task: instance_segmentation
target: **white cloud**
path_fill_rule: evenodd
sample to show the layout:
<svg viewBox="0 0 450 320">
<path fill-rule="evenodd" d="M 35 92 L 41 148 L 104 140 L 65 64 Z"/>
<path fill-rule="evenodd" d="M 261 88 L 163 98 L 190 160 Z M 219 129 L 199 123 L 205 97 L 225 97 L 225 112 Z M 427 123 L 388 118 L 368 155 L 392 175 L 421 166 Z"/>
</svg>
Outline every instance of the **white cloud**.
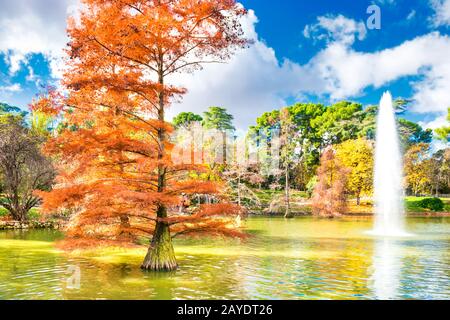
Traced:
<svg viewBox="0 0 450 320">
<path fill-rule="evenodd" d="M 432 23 L 436 26 L 449 26 L 450 24 L 450 0 L 431 0 L 431 5 L 435 12 L 435 14 L 432 18 Z"/>
<path fill-rule="evenodd" d="M 448 57 L 450 50 L 450 38 L 435 32 L 405 42 L 399 46 L 372 53 L 357 52 L 350 47 L 340 43 L 333 43 L 316 55 L 310 63 L 311 67 L 317 71 L 327 84 L 322 93 L 329 93 L 332 99 L 340 99 L 362 95 L 363 90 L 369 86 L 380 87 L 400 78 L 408 76 L 422 76 L 423 80 L 412 83 L 415 93 L 413 97 L 416 101 L 414 105 L 414 112 L 444 112 L 450 102 L 450 61 Z"/>
<path fill-rule="evenodd" d="M 6 55 L 6 59 L 10 67 L 9 72 L 14 75 L 22 66 L 27 64 L 27 57 L 31 54 L 42 53 L 50 60 L 58 59 L 62 54 L 62 49 L 65 45 L 67 41 L 66 34 L 66 23 L 67 13 L 77 4 L 78 0 L 41 0 L 37 1 L 21 0 L 3 1 L 0 4 L 0 52 Z"/>
<path fill-rule="evenodd" d="M 347 18 L 342 15 L 335 16 L 330 15 L 326 16 L 321 16 L 317 18 L 318 22 L 315 24 L 306 26 L 303 33 L 306 38 L 311 38 L 317 40 L 326 40 L 329 42 L 338 42 L 350 45 L 355 42 L 356 36 L 358 40 L 362 40 L 366 37 L 367 31 L 364 23 Z"/>
<path fill-rule="evenodd" d="M 408 14 L 406 19 L 409 20 L 411 20 L 415 18 L 417 12 L 415 11 L 417 10 L 412 9 L 414 10 L 411 10 L 409 14 Z"/>
<path fill-rule="evenodd" d="M 420 121 L 419 123 L 422 127 L 426 129 L 430 129 L 434 130 L 438 128 L 443 128 L 441 127 L 449 126 L 449 123 L 447 119 L 447 115 L 443 114 L 442 116 L 439 116 L 433 120 L 428 122 Z M 432 150 L 430 151 L 435 152 L 439 150 L 449 148 L 450 144 L 439 140 L 434 140 L 431 145 Z"/>
<path fill-rule="evenodd" d="M 448 54 L 450 53 L 449 38 L 447 38 L 447 61 L 436 61 L 434 65 L 425 72 L 425 80 L 418 82 L 414 85 L 415 91 L 413 98 L 415 102 L 413 111 L 420 113 L 435 112 L 445 113 L 448 107 L 450 107 L 450 62 L 448 59 Z"/>
<path fill-rule="evenodd" d="M 449 125 L 447 118 L 447 115 L 442 115 L 433 120 L 429 122 L 426 122 L 422 121 L 418 123 L 426 129 L 431 129 L 433 130 L 444 127 Z"/>
<path fill-rule="evenodd" d="M 0 86 L 0 93 L 13 93 L 22 91 L 21 85 L 16 83 L 17 84 L 14 84 L 6 86 Z"/>
<path fill-rule="evenodd" d="M 30 66 L 26 67 L 28 68 L 28 75 L 26 77 L 26 81 L 32 82 L 36 81 L 37 77 L 34 72 L 34 69 Z"/>
<path fill-rule="evenodd" d="M 395 4 L 395 0 L 375 0 L 376 3 L 383 5 L 390 5 Z"/>
<path fill-rule="evenodd" d="M 258 20 L 251 10 L 244 26 L 247 34 L 256 41 L 254 46 L 237 54 L 228 64 L 207 66 L 204 70 L 192 75 L 179 75 L 177 81 L 190 90 L 182 103 L 173 107 L 170 116 L 185 110 L 201 112 L 211 105 L 220 105 L 229 109 L 235 116 L 238 126 L 244 127 L 253 123 L 256 116 L 262 112 L 285 106 L 287 97 L 300 97 L 310 94 L 320 96 L 327 95 L 333 100 L 355 98 L 362 95 L 367 87 L 379 88 L 399 79 L 410 76 L 419 76 L 419 80 L 412 82 L 415 102 L 412 111 L 420 113 L 435 112 L 444 115 L 450 102 L 450 61 L 448 57 L 450 50 L 450 38 L 437 32 L 418 37 L 395 47 L 371 53 L 355 51 L 351 45 L 357 36 L 363 38 L 363 33 L 357 22 L 338 15 L 336 24 L 328 18 L 324 20 L 319 19 L 320 27 L 326 30 L 329 43 L 307 63 L 303 65 L 287 60 L 280 63 L 276 58 L 274 50 L 257 37 L 254 26 Z M 312 26 L 308 31 L 321 29 Z"/>
<path fill-rule="evenodd" d="M 253 11 L 250 10 L 248 15 L 243 21 L 243 26 L 247 37 L 255 41 L 254 45 L 247 49 L 239 51 L 227 64 L 207 65 L 204 69 L 193 74 L 178 74 L 174 76 L 173 81 L 186 87 L 189 91 L 180 104 L 174 104 L 169 113 L 169 117 L 187 110 L 200 113 L 204 111 L 210 106 L 224 106 L 235 116 L 235 122 L 238 127 L 245 128 L 249 125 L 255 124 L 255 120 L 262 112 L 272 110 L 286 105 L 286 97 L 295 96 L 302 90 L 307 91 L 314 91 L 319 90 L 320 81 L 307 66 L 302 66 L 288 60 L 279 63 L 275 55 L 275 51 L 258 38 L 254 27 L 258 20 Z"/>
<path fill-rule="evenodd" d="M 22 65 L 22 64 L 26 64 L 27 60 L 26 56 L 23 54 L 19 52 L 10 51 L 6 51 L 5 60 L 5 61 L 9 66 L 9 71 L 10 75 L 13 75 L 21 69 Z"/>
<path fill-rule="evenodd" d="M 16 83 L 14 84 L 12 84 L 0 85 L 0 102 L 7 101 L 8 101 L 11 96 L 14 95 L 23 90 L 20 84 Z"/>
<path fill-rule="evenodd" d="M 193 74 L 179 74 L 174 77 L 173 81 L 186 87 L 189 91 L 181 103 L 174 105 L 169 112 L 170 116 L 186 110 L 200 113 L 213 105 L 225 106 L 235 117 L 237 126 L 243 128 L 254 123 L 256 117 L 263 112 L 284 106 L 289 97 L 296 97 L 300 99 L 309 95 L 328 96 L 333 100 L 354 98 L 362 95 L 366 88 L 384 86 L 403 77 L 412 76 L 421 76 L 412 83 L 415 102 L 413 111 L 421 113 L 430 112 L 444 114 L 450 103 L 450 61 L 448 57 L 450 50 L 450 37 L 436 32 L 421 36 L 394 47 L 375 52 L 360 52 L 353 49 L 352 45 L 357 39 L 362 40 L 367 36 L 364 24 L 340 15 L 318 17 L 317 23 L 305 28 L 305 35 L 311 38 L 327 40 L 325 46 L 307 63 L 302 65 L 286 59 L 279 61 L 274 50 L 258 37 L 254 27 L 259 20 L 251 9 L 248 15 L 243 21 L 246 36 L 254 40 L 255 44 L 249 48 L 238 52 L 227 64 L 208 65 L 202 70 Z M 0 52 L 6 54 L 11 73 L 15 73 L 26 64 L 30 53 L 42 53 L 48 58 L 54 77 L 61 77 L 59 70 L 63 67 L 60 59 L 62 50 L 67 41 L 65 31 L 67 14 L 74 11 L 79 0 L 42 0 L 38 1 L 17 0 L 0 2 Z M 22 89 L 18 86 L 4 86 L 3 93 Z M 35 77 L 32 68 L 27 76 L 30 81 Z M 440 3 L 443 9 L 448 1 Z M 439 20 L 444 22 L 442 11 Z"/>
</svg>

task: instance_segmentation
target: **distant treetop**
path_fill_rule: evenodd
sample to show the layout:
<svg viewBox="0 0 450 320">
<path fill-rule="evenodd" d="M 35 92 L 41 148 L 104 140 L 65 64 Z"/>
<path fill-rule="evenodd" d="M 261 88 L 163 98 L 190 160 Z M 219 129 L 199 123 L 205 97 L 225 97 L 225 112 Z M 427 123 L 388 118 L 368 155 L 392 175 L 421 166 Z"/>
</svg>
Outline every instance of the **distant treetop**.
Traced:
<svg viewBox="0 0 450 320">
<path fill-rule="evenodd" d="M 204 120 L 203 119 L 200 115 L 192 113 L 193 112 L 183 112 L 179 114 L 172 120 L 173 125 L 177 128 L 183 127 L 187 127 L 192 123 L 197 122 L 201 122 Z"/>
<path fill-rule="evenodd" d="M 204 112 L 203 122 L 203 126 L 208 129 L 229 130 L 235 131 L 233 123 L 234 118 L 231 114 L 227 113 L 227 109 L 220 107 L 209 107 L 208 111 Z"/>
</svg>

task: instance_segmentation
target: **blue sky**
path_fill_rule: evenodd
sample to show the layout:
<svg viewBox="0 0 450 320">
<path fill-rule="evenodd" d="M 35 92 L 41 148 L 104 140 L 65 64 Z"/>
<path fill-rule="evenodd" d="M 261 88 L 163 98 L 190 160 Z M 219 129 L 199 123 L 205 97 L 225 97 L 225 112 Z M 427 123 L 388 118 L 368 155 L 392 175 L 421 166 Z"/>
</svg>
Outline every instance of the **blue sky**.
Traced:
<svg viewBox="0 0 450 320">
<path fill-rule="evenodd" d="M 245 128 L 261 113 L 295 102 L 311 101 L 329 103 L 343 99 L 356 101 L 366 104 L 376 104 L 385 90 L 390 90 L 394 96 L 415 99 L 406 117 L 432 128 L 445 124 L 445 114 L 450 101 L 450 0 L 342 0 L 338 1 L 326 0 L 303 1 L 299 0 L 264 1 L 260 0 L 241 0 L 242 4 L 249 10 L 249 15 L 243 22 L 246 35 L 255 40 L 255 45 L 244 52 L 240 52 L 225 66 L 209 66 L 199 73 L 192 75 L 180 75 L 172 81 L 186 86 L 189 92 L 181 104 L 173 106 L 171 113 L 175 114 L 186 109 L 202 112 L 210 105 L 226 106 L 235 117 L 238 127 Z M 64 33 L 66 16 L 76 10 L 78 0 L 0 1 L 0 100 L 24 108 L 43 84 L 57 83 L 60 74 L 62 50 L 67 40 Z M 369 15 L 365 12 L 370 4 L 378 5 L 381 11 L 381 30 L 368 30 L 366 24 Z"/>
<path fill-rule="evenodd" d="M 434 30 L 438 30 L 441 34 L 448 34 L 450 30 L 447 25 L 433 26 L 431 22 L 434 12 L 431 2 L 426 0 L 392 0 L 367 1 L 343 0 L 339 1 L 327 0 L 307 1 L 285 0 L 274 6 L 268 6 L 267 2 L 258 0 L 245 0 L 241 2 L 247 7 L 255 10 L 260 22 L 256 26 L 256 31 L 270 46 L 274 48 L 278 59 L 288 58 L 302 64 L 306 63 L 316 55 L 325 45 L 323 41 L 312 41 L 304 36 L 303 32 L 305 26 L 315 24 L 318 16 L 342 15 L 357 21 L 366 21 L 370 15 L 366 11 L 370 4 L 376 4 L 381 8 L 382 26 L 381 30 L 368 30 L 366 38 L 362 41 L 355 42 L 354 46 L 355 50 L 366 52 L 375 52 L 400 45 L 404 42 L 429 33 Z M 412 97 L 413 91 L 409 82 L 418 78 L 417 76 L 406 76 L 377 88 L 370 87 L 364 90 L 364 94 L 357 97 L 348 97 L 364 104 L 377 104 L 383 91 L 388 90 L 392 91 L 395 97 Z M 433 116 L 419 115 L 410 112 L 407 117 L 417 120 L 433 118 Z M 321 97 L 312 96 L 311 99 L 321 101 Z"/>
</svg>

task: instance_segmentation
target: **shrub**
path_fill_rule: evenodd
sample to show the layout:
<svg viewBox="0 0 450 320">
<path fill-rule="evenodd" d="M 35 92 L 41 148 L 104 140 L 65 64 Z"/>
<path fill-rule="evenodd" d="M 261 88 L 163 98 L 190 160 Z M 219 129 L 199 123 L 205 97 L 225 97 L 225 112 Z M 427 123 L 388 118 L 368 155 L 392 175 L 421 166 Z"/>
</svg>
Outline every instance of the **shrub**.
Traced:
<svg viewBox="0 0 450 320">
<path fill-rule="evenodd" d="M 429 209 L 433 211 L 443 211 L 445 206 L 444 202 L 441 199 L 437 198 L 425 198 L 419 202 L 419 206 L 422 208 L 427 209 Z"/>
<path fill-rule="evenodd" d="M 309 181 L 306 187 L 307 189 L 307 198 L 311 198 L 315 188 L 318 182 L 318 178 L 317 176 L 313 176 Z"/>
</svg>

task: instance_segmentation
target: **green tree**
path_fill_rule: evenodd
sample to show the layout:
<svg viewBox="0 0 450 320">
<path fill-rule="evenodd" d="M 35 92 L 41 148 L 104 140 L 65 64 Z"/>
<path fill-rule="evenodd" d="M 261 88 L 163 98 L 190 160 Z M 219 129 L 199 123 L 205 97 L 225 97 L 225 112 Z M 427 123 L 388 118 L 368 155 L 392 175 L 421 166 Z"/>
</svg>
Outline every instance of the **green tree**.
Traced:
<svg viewBox="0 0 450 320">
<path fill-rule="evenodd" d="M 316 127 L 314 127 L 314 120 L 319 117 L 322 116 L 326 109 L 325 105 L 308 103 L 309 104 L 296 104 L 290 107 L 289 108 L 293 124 L 295 125 L 295 129 L 298 133 L 295 138 L 298 152 L 300 152 L 299 159 L 303 166 L 310 167 L 315 169 L 319 162 L 320 150 L 322 144 L 322 140 L 318 132 Z M 306 174 L 306 180 L 301 183 L 305 184 L 310 175 Z"/>
<path fill-rule="evenodd" d="M 360 111 L 356 110 L 355 111 L 352 117 L 344 117 L 343 120 L 338 120 L 332 129 L 337 130 L 337 137 L 344 141 L 357 138 L 366 138 L 369 140 L 374 140 L 375 138 L 377 114 L 378 114 L 378 105 L 371 105 Z M 418 123 L 416 123 L 399 117 L 398 122 L 399 131 L 401 142 L 405 150 L 415 144 L 422 143 L 430 143 L 432 140 L 433 134 L 431 129 L 424 130 Z M 397 99 L 394 103 L 398 114 L 402 113 L 407 109 L 407 105 L 411 100 Z"/>
<path fill-rule="evenodd" d="M 48 190 L 51 186 L 55 173 L 50 160 L 43 156 L 40 151 L 40 147 L 42 142 L 42 138 L 32 133 L 28 128 L 23 125 L 22 121 L 12 120 L 7 123 L 0 123 L 0 176 L 3 178 L 0 182 L 0 192 L 3 196 L 0 199 L 0 206 L 4 207 L 16 221 L 23 221 L 27 220 L 29 210 L 38 204 L 41 199 L 34 194 L 34 190 Z"/>
<path fill-rule="evenodd" d="M 302 189 L 305 189 L 308 182 L 315 173 L 319 160 L 321 140 L 312 126 L 310 121 L 323 114 L 325 108 L 322 104 L 302 103 L 298 103 L 287 108 L 288 113 L 285 113 L 284 124 L 289 123 L 290 131 L 295 132 L 289 138 L 290 149 L 293 145 L 296 151 L 295 164 L 292 168 L 291 180 Z M 257 125 L 250 128 L 252 134 L 263 137 L 267 140 L 269 148 L 273 137 L 272 135 L 275 131 L 281 132 L 281 113 L 279 109 L 262 114 L 256 121 Z M 289 119 L 285 117 L 289 114 Z"/>
<path fill-rule="evenodd" d="M 356 196 L 357 201 L 357 205 L 360 205 L 360 199 L 362 194 L 370 194 L 373 189 L 373 176 L 374 158 L 372 145 L 365 139 L 361 138 L 356 140 L 348 140 L 337 146 L 337 150 L 336 153 L 337 157 L 344 166 L 349 169 L 349 173 L 346 188 L 348 192 Z"/>
<path fill-rule="evenodd" d="M 376 120 L 379 106 L 371 105 L 364 108 L 361 104 L 347 101 L 340 101 L 328 107 L 321 104 L 305 103 L 298 103 L 288 107 L 291 122 L 294 127 L 293 131 L 299 133 L 290 139 L 295 145 L 296 156 L 295 163 L 290 173 L 290 177 L 298 188 L 305 189 L 308 183 L 314 175 L 319 164 L 320 154 L 327 146 L 340 144 L 346 141 L 359 139 L 374 140 L 376 131 Z M 416 144 L 423 143 L 430 143 L 432 139 L 432 131 L 423 129 L 419 124 L 403 119 L 399 119 L 399 129 L 403 145 L 405 150 Z M 280 109 L 265 113 L 258 117 L 255 125 L 250 128 L 251 133 L 265 137 L 268 141 L 269 146 L 272 139 L 272 132 L 280 129 Z M 395 104 L 399 113 L 403 112 L 410 100 L 398 99 Z"/>
<path fill-rule="evenodd" d="M 449 123 L 449 125 L 438 129 L 437 128 L 435 132 L 436 134 L 438 139 L 439 139 L 445 142 L 450 142 L 450 108 L 448 108 L 448 111 L 447 120 Z"/>
<path fill-rule="evenodd" d="M 291 176 L 294 181 L 295 185 L 302 189 L 306 189 L 308 183 L 314 175 L 319 163 L 320 155 L 323 149 L 332 144 L 337 144 L 350 139 L 355 139 L 359 137 L 366 137 L 370 138 L 374 137 L 376 113 L 376 108 L 370 107 L 364 110 L 361 104 L 343 101 L 328 107 L 321 104 L 305 103 L 298 103 L 288 107 L 295 136 L 291 136 L 291 141 L 295 146 L 296 154 L 296 162 L 292 170 Z M 280 113 L 277 109 L 273 111 L 265 113 L 257 119 L 257 125 L 250 129 L 254 132 L 264 133 L 271 140 L 270 134 L 271 130 L 280 129 Z"/>
<path fill-rule="evenodd" d="M 223 153 L 222 155 L 225 166 L 227 162 L 227 149 L 228 147 L 227 138 L 230 133 L 235 131 L 235 126 L 234 128 L 233 121 L 234 117 L 228 113 L 226 109 L 221 107 L 209 107 L 208 111 L 204 112 L 203 120 L 203 124 L 204 128 L 209 129 L 214 129 L 220 131 L 222 134 L 222 146 Z"/>
<path fill-rule="evenodd" d="M 20 108 L 13 106 L 12 106 L 6 103 L 0 103 L 0 123 L 5 123 L 3 124 L 9 123 L 12 121 L 16 121 L 23 122 L 28 112 L 24 111 L 23 112 Z"/>
<path fill-rule="evenodd" d="M 197 122 L 202 122 L 203 118 L 199 115 L 195 114 L 191 112 L 183 112 L 179 114 L 172 120 L 173 125 L 177 128 L 184 127 L 184 128 L 188 128 L 192 123 Z"/>
<path fill-rule="evenodd" d="M 432 155 L 427 161 L 428 167 L 429 180 L 431 181 L 431 187 L 434 191 L 437 198 L 440 190 L 444 191 L 443 193 L 448 190 L 450 177 L 450 148 L 448 148 L 443 150 L 439 150 Z"/>
<path fill-rule="evenodd" d="M 408 109 L 408 105 L 414 100 L 409 99 L 399 98 L 394 101 L 394 107 L 396 111 L 396 113 L 403 113 Z"/>
<path fill-rule="evenodd" d="M 177 137 L 178 141 L 177 143 L 181 143 L 187 139 L 187 143 L 189 144 L 190 154 L 190 164 L 196 164 L 195 152 L 196 154 L 195 145 L 195 133 L 197 129 L 196 126 L 200 124 L 203 119 L 200 115 L 195 114 L 191 112 L 182 112 L 175 117 L 172 121 L 172 123 L 176 129 L 178 129 L 176 137 Z"/>
<path fill-rule="evenodd" d="M 346 101 L 342 101 L 328 107 L 323 114 L 313 119 L 311 123 L 312 127 L 316 130 L 321 142 L 321 147 L 324 148 L 329 145 L 338 144 L 346 140 L 358 138 L 361 130 L 360 124 L 365 116 L 362 105 L 360 104 Z"/>
<path fill-rule="evenodd" d="M 411 146 L 423 143 L 427 144 L 431 143 L 433 136 L 433 132 L 430 128 L 425 130 L 418 124 L 408 120 L 400 118 L 398 121 L 400 138 L 403 146 L 407 151 Z"/>
<path fill-rule="evenodd" d="M 233 122 L 234 117 L 228 113 L 226 109 L 221 107 L 209 107 L 208 111 L 204 112 L 203 120 L 203 124 L 205 128 L 210 129 L 216 129 L 221 131 L 225 131 L 229 130 L 234 131 L 235 129 Z"/>
</svg>

